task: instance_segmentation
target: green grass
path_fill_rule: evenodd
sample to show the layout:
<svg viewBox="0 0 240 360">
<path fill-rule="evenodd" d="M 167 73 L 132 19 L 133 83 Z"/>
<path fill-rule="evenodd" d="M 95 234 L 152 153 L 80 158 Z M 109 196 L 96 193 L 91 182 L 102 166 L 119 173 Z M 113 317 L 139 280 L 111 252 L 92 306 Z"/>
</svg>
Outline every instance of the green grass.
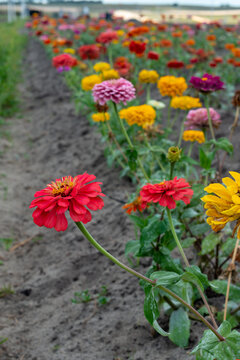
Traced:
<svg viewBox="0 0 240 360">
<path fill-rule="evenodd" d="M 5 23 L 0 23 L 0 92 L 0 117 L 8 117 L 13 115 L 18 109 L 18 83 L 21 78 L 21 64 L 22 54 L 26 41 L 26 35 L 21 34 L 20 31 L 23 28 L 24 24 L 22 21 L 17 21 L 11 24 Z"/>
</svg>

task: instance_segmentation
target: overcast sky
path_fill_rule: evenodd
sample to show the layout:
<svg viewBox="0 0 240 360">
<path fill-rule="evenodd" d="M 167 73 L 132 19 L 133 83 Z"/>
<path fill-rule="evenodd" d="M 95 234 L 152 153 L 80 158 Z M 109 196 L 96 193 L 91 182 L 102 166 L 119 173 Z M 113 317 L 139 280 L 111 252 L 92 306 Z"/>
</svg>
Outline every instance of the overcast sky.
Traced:
<svg viewBox="0 0 240 360">
<path fill-rule="evenodd" d="M 130 4 L 146 4 L 147 2 L 147 5 L 154 4 L 154 5 L 169 4 L 177 3 L 180 5 L 193 5 L 214 6 L 226 5 L 240 7 L 240 0 L 146 0 L 103 0 L 104 3 L 109 3 Z"/>
</svg>

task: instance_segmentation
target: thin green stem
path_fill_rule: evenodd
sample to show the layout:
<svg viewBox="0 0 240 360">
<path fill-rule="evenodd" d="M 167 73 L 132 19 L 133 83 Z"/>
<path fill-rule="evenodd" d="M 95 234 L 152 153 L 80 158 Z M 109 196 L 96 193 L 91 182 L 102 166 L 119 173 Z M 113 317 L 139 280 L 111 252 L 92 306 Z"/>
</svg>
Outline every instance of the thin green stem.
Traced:
<svg viewBox="0 0 240 360">
<path fill-rule="evenodd" d="M 194 144 L 194 142 L 191 142 L 189 148 L 187 156 L 190 157 L 191 155 Z"/>
<path fill-rule="evenodd" d="M 167 126 L 168 128 L 170 124 L 171 112 L 171 105 L 170 107 L 171 102 L 171 98 L 170 97 L 169 101 L 167 115 Z"/>
<path fill-rule="evenodd" d="M 213 140 L 215 140 L 215 135 L 214 133 L 212 121 L 209 108 L 209 95 L 206 95 L 205 102 L 206 110 L 207 108 L 208 122 L 211 134 Z"/>
<path fill-rule="evenodd" d="M 182 121 L 181 125 L 180 130 L 178 141 L 177 146 L 180 148 L 182 140 L 182 136 L 184 131 L 184 127 L 185 117 Z"/>
<path fill-rule="evenodd" d="M 146 103 L 148 103 L 151 99 L 151 87 L 150 89 L 151 85 L 150 82 L 148 85 L 147 83 L 146 92 Z"/>
<path fill-rule="evenodd" d="M 170 169 L 169 180 L 172 180 L 173 178 L 173 174 L 175 163 L 176 162 L 170 162 Z"/>
<path fill-rule="evenodd" d="M 118 120 L 122 131 L 126 139 L 131 150 L 134 150 L 134 146 L 130 138 L 129 137 L 127 132 L 124 126 L 123 122 L 118 113 L 117 107 L 116 103 L 113 102 L 114 109 Z M 146 180 L 150 182 L 150 179 L 146 172 L 142 163 L 141 159 L 138 156 L 137 160 L 139 167 L 140 167 L 143 174 L 146 179 Z"/>
<path fill-rule="evenodd" d="M 154 157 L 158 164 L 160 168 L 164 173 L 165 171 L 165 169 L 161 163 L 157 155 L 154 154 Z M 149 144 L 147 139 L 145 135 L 144 136 L 144 140 L 146 145 L 151 152 L 152 152 L 151 146 Z"/>
<path fill-rule="evenodd" d="M 182 257 L 186 266 L 189 267 L 190 265 L 190 264 L 185 254 L 181 244 L 176 233 L 173 223 L 171 213 L 171 212 L 167 207 L 167 212 L 169 224 L 174 238 L 176 242 L 177 246 Z M 216 330 L 218 327 L 210 307 L 203 292 L 199 286 L 197 286 L 197 288 L 201 296 L 204 303 L 207 308 L 212 321 L 215 328 Z"/>
<path fill-rule="evenodd" d="M 155 281 L 152 280 L 143 275 L 124 264 L 117 259 L 104 249 L 91 235 L 85 227 L 81 222 L 76 222 L 76 224 L 79 229 L 90 243 L 100 252 L 112 261 L 121 268 L 125 270 L 129 273 L 149 283 L 153 286 L 155 286 Z M 224 341 L 225 339 L 222 335 L 218 333 L 210 323 L 196 310 L 190 305 L 172 291 L 162 286 L 158 285 L 157 287 L 178 301 L 186 307 L 200 319 L 214 334 L 218 337 L 219 341 Z"/>
</svg>

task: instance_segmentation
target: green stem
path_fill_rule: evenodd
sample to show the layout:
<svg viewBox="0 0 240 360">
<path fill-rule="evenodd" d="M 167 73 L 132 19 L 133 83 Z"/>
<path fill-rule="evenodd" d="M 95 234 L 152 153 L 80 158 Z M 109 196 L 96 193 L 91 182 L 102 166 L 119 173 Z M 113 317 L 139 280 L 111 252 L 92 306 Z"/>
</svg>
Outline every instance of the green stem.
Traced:
<svg viewBox="0 0 240 360">
<path fill-rule="evenodd" d="M 112 48 L 111 44 L 109 44 L 108 49 L 108 55 L 109 63 L 112 69 L 113 65 L 112 52 Z"/>
<path fill-rule="evenodd" d="M 205 104 L 207 111 L 208 118 L 208 122 L 211 134 L 213 140 L 215 140 L 215 135 L 214 133 L 212 121 L 209 108 L 209 95 L 206 95 Z"/>
<path fill-rule="evenodd" d="M 76 222 L 77 226 L 86 238 L 97 250 L 108 258 L 121 268 L 125 270 L 129 273 L 135 276 L 140 279 L 145 281 L 149 283 L 153 286 L 155 286 L 155 281 L 152 280 L 134 270 L 121 262 L 104 249 L 91 235 L 87 230 L 84 225 L 80 222 Z M 222 335 L 218 333 L 210 323 L 196 310 L 190 305 L 172 291 L 162 286 L 158 285 L 157 287 L 178 301 L 186 307 L 200 319 L 214 334 L 218 337 L 219 341 L 224 341 L 225 339 Z"/>
<path fill-rule="evenodd" d="M 174 238 L 176 242 L 177 246 L 182 257 L 186 266 L 189 267 L 190 265 L 190 264 L 185 254 L 177 235 L 173 224 L 171 213 L 171 212 L 167 207 L 167 212 L 169 224 Z M 212 321 L 215 328 L 216 330 L 218 327 L 214 317 L 209 305 L 203 292 L 199 286 L 197 284 L 197 288 L 208 311 Z"/>
<path fill-rule="evenodd" d="M 175 163 L 176 162 L 170 162 L 170 171 L 169 180 L 172 180 L 173 178 L 173 174 Z"/>
<path fill-rule="evenodd" d="M 167 115 L 167 128 L 168 128 L 170 124 L 171 112 L 171 105 L 170 107 L 171 102 L 171 98 L 170 97 L 169 101 Z"/>
<path fill-rule="evenodd" d="M 165 171 L 165 169 L 161 163 L 157 155 L 154 154 L 154 158 L 155 158 L 160 168 L 164 173 Z M 151 152 L 152 152 L 151 146 L 149 144 L 147 139 L 145 135 L 144 136 L 144 140 L 146 145 Z"/>
<path fill-rule="evenodd" d="M 147 84 L 146 91 L 146 103 L 148 103 L 149 102 L 151 98 L 151 94 L 150 90 L 152 90 L 150 88 L 151 84 L 149 84 L 151 83 Z"/>
<path fill-rule="evenodd" d="M 185 118 L 184 118 L 181 125 L 180 130 L 178 141 L 177 146 L 180 148 L 182 140 L 183 130 L 184 132 L 184 126 Z"/>
<path fill-rule="evenodd" d="M 190 157 L 191 155 L 194 144 L 194 142 L 191 142 L 189 147 L 188 154 L 187 156 Z"/>
<path fill-rule="evenodd" d="M 118 113 L 117 107 L 116 103 L 113 102 L 114 109 L 122 131 L 126 139 L 131 150 L 135 149 L 134 148 L 134 146 L 130 138 L 129 137 L 127 132 L 124 126 L 123 122 Z M 147 174 L 142 163 L 141 159 L 138 156 L 138 159 L 137 159 L 139 167 L 140 167 L 143 174 L 146 179 L 146 180 L 150 182 L 150 179 Z"/>
</svg>

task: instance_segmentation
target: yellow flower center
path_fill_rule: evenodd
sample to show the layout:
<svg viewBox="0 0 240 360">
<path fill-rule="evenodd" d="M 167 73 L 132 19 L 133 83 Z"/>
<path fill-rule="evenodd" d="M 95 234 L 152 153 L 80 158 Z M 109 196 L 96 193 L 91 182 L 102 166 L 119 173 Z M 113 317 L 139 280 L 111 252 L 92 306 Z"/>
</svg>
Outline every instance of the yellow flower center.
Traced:
<svg viewBox="0 0 240 360">
<path fill-rule="evenodd" d="M 203 81 L 207 81 L 209 79 L 207 77 L 203 77 L 202 79 Z"/>
<path fill-rule="evenodd" d="M 52 194 L 55 196 L 61 195 L 63 196 L 69 193 L 69 189 L 70 190 L 74 187 L 75 183 L 75 181 L 70 177 L 66 177 L 65 179 L 63 178 L 60 180 L 55 181 L 57 182 L 52 182 L 52 183 L 48 185 L 51 187 Z"/>
</svg>

